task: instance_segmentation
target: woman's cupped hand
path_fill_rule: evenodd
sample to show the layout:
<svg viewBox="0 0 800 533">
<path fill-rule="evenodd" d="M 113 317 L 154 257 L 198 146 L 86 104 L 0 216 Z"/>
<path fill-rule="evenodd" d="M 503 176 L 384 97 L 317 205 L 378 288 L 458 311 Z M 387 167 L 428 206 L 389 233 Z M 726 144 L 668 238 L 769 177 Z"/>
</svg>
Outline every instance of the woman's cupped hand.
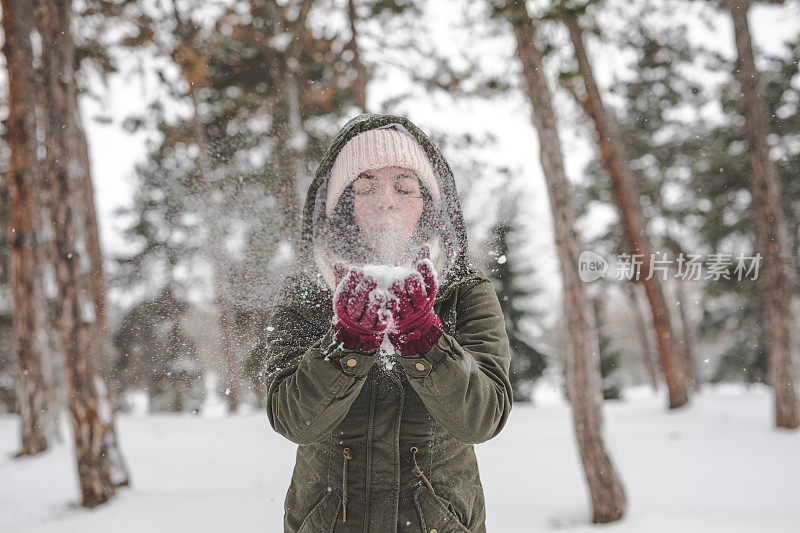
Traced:
<svg viewBox="0 0 800 533">
<path fill-rule="evenodd" d="M 428 244 L 421 248 L 413 262 L 413 271 L 405 277 L 393 281 L 388 288 L 380 287 L 376 279 L 358 266 L 347 267 L 339 261 L 333 265 L 335 280 L 333 304 L 335 316 L 334 325 L 337 340 L 349 348 L 364 351 L 371 351 L 378 348 L 386 334 L 397 352 L 403 356 L 414 356 L 428 351 L 442 335 L 441 324 L 433 309 L 438 287 Z"/>
</svg>

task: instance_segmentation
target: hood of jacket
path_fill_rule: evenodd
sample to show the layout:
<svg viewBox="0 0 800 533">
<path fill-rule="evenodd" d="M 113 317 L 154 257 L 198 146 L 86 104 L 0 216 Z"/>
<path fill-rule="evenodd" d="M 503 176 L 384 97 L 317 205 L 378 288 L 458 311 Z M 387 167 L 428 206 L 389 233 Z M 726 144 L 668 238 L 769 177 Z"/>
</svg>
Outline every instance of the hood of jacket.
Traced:
<svg viewBox="0 0 800 533">
<path fill-rule="evenodd" d="M 393 126 L 413 136 L 426 152 L 439 185 L 442 199 L 442 227 L 428 242 L 431 248 L 431 256 L 441 289 L 476 272 L 475 267 L 471 265 L 468 254 L 467 233 L 452 171 L 442 153 L 424 132 L 406 117 L 390 114 L 364 113 L 351 119 L 341 128 L 324 155 L 308 189 L 304 205 L 301 238 L 299 250 L 300 268 L 319 284 L 329 289 L 333 289 L 334 279 L 332 265 L 337 260 L 350 264 L 344 258 L 336 257 L 322 242 L 319 233 L 326 220 L 326 210 L 327 188 L 330 171 L 337 156 L 346 143 L 357 134 L 375 128 Z"/>
</svg>

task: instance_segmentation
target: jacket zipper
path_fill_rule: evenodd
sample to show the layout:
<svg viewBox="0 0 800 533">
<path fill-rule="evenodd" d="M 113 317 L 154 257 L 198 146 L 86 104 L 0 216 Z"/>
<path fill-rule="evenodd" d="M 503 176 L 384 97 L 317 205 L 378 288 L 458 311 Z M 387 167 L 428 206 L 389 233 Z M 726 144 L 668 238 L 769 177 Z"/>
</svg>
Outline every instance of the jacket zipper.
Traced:
<svg viewBox="0 0 800 533">
<path fill-rule="evenodd" d="M 352 455 L 349 448 L 345 447 L 343 451 L 343 472 L 342 476 L 343 482 L 342 488 L 343 494 L 342 502 L 343 510 L 343 522 L 346 522 L 347 500 L 348 502 L 347 489 L 347 464 L 348 460 L 352 459 Z"/>
</svg>

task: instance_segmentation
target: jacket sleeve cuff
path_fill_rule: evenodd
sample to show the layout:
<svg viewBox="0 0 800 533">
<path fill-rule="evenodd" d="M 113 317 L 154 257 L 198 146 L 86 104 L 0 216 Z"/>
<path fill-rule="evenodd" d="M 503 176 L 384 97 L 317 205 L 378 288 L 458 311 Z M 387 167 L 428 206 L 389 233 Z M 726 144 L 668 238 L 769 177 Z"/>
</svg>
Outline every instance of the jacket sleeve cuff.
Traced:
<svg viewBox="0 0 800 533">
<path fill-rule="evenodd" d="M 433 346 L 428 351 L 416 356 L 401 356 L 397 357 L 409 378 L 423 378 L 427 376 L 442 364 L 451 348 L 449 343 L 447 334 L 443 334 Z"/>
<path fill-rule="evenodd" d="M 347 348 L 346 346 L 335 338 L 335 330 L 332 326 L 324 336 L 320 345 L 321 349 L 317 357 L 330 362 L 336 368 L 346 375 L 357 378 L 364 378 L 377 359 L 379 354 L 379 350 L 374 350 L 370 352 Z"/>
</svg>

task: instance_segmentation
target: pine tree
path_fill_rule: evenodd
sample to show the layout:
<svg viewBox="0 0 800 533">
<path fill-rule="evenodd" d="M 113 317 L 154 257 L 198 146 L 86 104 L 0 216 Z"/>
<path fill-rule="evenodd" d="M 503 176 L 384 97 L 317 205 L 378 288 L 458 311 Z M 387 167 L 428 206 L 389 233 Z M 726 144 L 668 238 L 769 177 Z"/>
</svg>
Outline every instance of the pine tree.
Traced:
<svg viewBox="0 0 800 533">
<path fill-rule="evenodd" d="M 682 210 L 683 220 L 695 219 L 694 234 L 706 250 L 738 250 L 751 255 L 758 251 L 749 187 L 749 164 L 742 136 L 740 91 L 737 83 L 730 74 L 734 69 L 734 64 L 717 54 L 705 53 L 699 56 L 707 70 L 728 74 L 728 79 L 715 88 L 723 116 L 718 122 L 700 122 L 684 127 L 685 139 L 678 147 L 682 172 L 688 176 L 686 187 L 696 207 Z M 699 323 L 698 334 L 709 339 L 718 340 L 721 346 L 718 362 L 710 379 L 714 382 L 724 381 L 767 382 L 766 313 L 763 303 L 763 274 L 757 279 L 738 280 L 736 276 L 708 280 L 703 283 L 702 318 Z M 800 152 L 793 140 L 800 132 L 800 124 L 793 102 L 800 100 L 800 90 L 790 82 L 797 73 L 800 60 L 800 36 L 788 42 L 782 54 L 762 57 L 765 66 L 760 74 L 766 103 L 773 150 L 782 156 L 775 161 L 778 181 L 783 192 L 781 200 L 789 229 L 791 256 L 797 258 L 800 207 L 790 200 L 800 194 L 800 183 L 796 178 L 800 168 Z M 799 288 L 796 282 L 793 293 Z"/>
<path fill-rule="evenodd" d="M 596 82 L 584 43 L 586 31 L 581 18 L 589 8 L 598 4 L 598 0 L 589 0 L 578 5 L 567 2 L 559 2 L 553 8 L 550 16 L 562 22 L 568 31 L 578 69 L 569 73 L 564 73 L 565 86 L 569 88 L 576 100 L 593 123 L 599 149 L 630 253 L 640 256 L 643 271 L 648 272 L 655 259 L 654 248 L 646 226 L 646 220 L 637 184 L 628 161 L 628 156 L 619 126 L 613 116 L 607 109 Z M 674 343 L 675 336 L 662 284 L 658 277 L 645 275 L 640 279 L 648 298 L 662 373 L 668 388 L 670 409 L 678 408 L 688 403 L 688 391 L 679 356 Z"/>
<path fill-rule="evenodd" d="M 248 340 L 263 337 L 262 324 L 277 281 L 292 270 L 301 207 L 299 200 L 300 189 L 307 184 L 314 164 L 321 158 L 335 130 L 319 127 L 320 123 L 331 124 L 348 114 L 356 97 L 349 80 L 353 70 L 361 69 L 344 49 L 342 36 L 318 35 L 307 23 L 308 11 L 315 8 L 314 2 L 302 2 L 298 11 L 272 0 L 251 1 L 246 18 L 235 9 L 225 9 L 211 25 L 201 26 L 173 4 L 166 13 L 176 22 L 175 39 L 163 39 L 145 31 L 140 42 L 154 44 L 159 53 L 179 66 L 180 78 L 174 79 L 167 70 L 160 73 L 164 86 L 172 98 L 190 104 L 189 117 L 167 117 L 160 101 L 151 103 L 151 116 L 129 118 L 132 131 L 142 127 L 156 127 L 164 136 L 139 171 L 140 184 L 135 203 L 128 212 L 135 218 L 130 232 L 148 235 L 138 252 L 122 260 L 121 278 L 139 285 L 166 271 L 193 270 L 198 261 L 213 266 L 214 305 L 220 318 L 221 355 L 228 378 L 228 402 L 232 411 L 238 403 L 240 354 L 249 350 Z M 243 330 L 236 325 L 239 316 L 250 321 Z"/>
<path fill-rule="evenodd" d="M 487 266 L 487 273 L 493 281 L 505 319 L 511 352 L 510 378 L 515 401 L 531 401 L 530 392 L 537 379 L 542 375 L 547 365 L 546 356 L 537 349 L 531 335 L 526 329 L 524 322 L 533 321 L 541 317 L 542 313 L 531 308 L 529 301 L 540 293 L 540 289 L 535 286 L 535 271 L 518 263 L 519 251 L 524 242 L 517 227 L 517 202 L 508 196 L 498 211 L 502 217 L 491 227 L 487 247 L 487 258 L 490 262 Z"/>
<path fill-rule="evenodd" d="M 121 392 L 139 389 L 147 389 L 151 411 L 179 411 L 198 408 L 202 402 L 203 373 L 197 358 L 197 346 L 181 327 L 181 319 L 188 309 L 188 303 L 175 295 L 173 285 L 167 285 L 154 297 L 145 300 L 131 309 L 122 317 L 119 328 L 112 339 L 119 355 L 114 366 L 114 376 Z"/>
<path fill-rule="evenodd" d="M 693 149 L 696 132 L 701 120 L 696 113 L 685 111 L 700 109 L 713 102 L 714 96 L 689 75 L 694 62 L 706 58 L 710 53 L 690 43 L 686 26 L 680 23 L 664 23 L 660 21 L 674 20 L 674 6 L 645 1 L 629 6 L 624 13 L 627 24 L 615 32 L 602 28 L 598 29 L 604 41 L 634 55 L 635 59 L 629 66 L 634 75 L 612 83 L 608 91 L 622 103 L 615 108 L 609 105 L 608 110 L 617 123 L 629 158 L 628 163 L 637 184 L 648 230 L 659 258 L 675 261 L 679 253 L 687 249 L 694 253 L 709 246 L 700 238 L 699 221 L 693 191 L 688 183 L 687 151 Z M 603 204 L 613 207 L 615 203 L 602 179 L 603 163 L 598 155 L 587 165 L 586 172 L 591 177 L 578 195 L 580 212 L 585 215 L 591 206 Z M 616 221 L 589 243 L 590 249 L 605 250 L 616 257 L 628 251 L 620 221 Z M 676 346 L 685 378 L 694 385 L 696 375 L 691 352 L 690 332 L 682 330 Z M 672 316 L 673 326 L 684 323 L 686 310 L 681 308 Z M 705 281 L 667 280 L 664 286 L 680 283 L 703 285 Z M 643 342 L 642 357 L 651 376 L 649 356 Z M 641 328 L 637 325 L 638 334 L 642 338 Z M 681 302 L 690 304 L 685 297 Z"/>
<path fill-rule="evenodd" d="M 744 136 L 747 147 L 749 170 L 748 179 L 757 231 L 758 249 L 764 256 L 763 275 L 763 296 L 766 320 L 768 360 L 768 381 L 774 392 L 775 423 L 777 427 L 793 429 L 800 427 L 800 400 L 795 385 L 797 379 L 794 359 L 797 355 L 792 304 L 794 290 L 797 280 L 795 259 L 790 254 L 791 247 L 779 179 L 768 140 L 770 128 L 768 111 L 760 83 L 760 74 L 756 67 L 747 15 L 751 0 L 726 0 L 732 16 L 737 54 L 735 74 L 738 82 L 745 125 Z"/>
<path fill-rule="evenodd" d="M 598 332 L 598 343 L 600 359 L 600 368 L 603 381 L 603 398 L 606 400 L 621 398 L 621 390 L 618 384 L 613 377 L 614 372 L 618 369 L 618 363 L 621 351 L 613 348 L 613 341 L 605 332 L 605 321 L 603 300 L 600 298 L 592 298 L 592 305 L 595 318 L 595 322 Z"/>
</svg>

